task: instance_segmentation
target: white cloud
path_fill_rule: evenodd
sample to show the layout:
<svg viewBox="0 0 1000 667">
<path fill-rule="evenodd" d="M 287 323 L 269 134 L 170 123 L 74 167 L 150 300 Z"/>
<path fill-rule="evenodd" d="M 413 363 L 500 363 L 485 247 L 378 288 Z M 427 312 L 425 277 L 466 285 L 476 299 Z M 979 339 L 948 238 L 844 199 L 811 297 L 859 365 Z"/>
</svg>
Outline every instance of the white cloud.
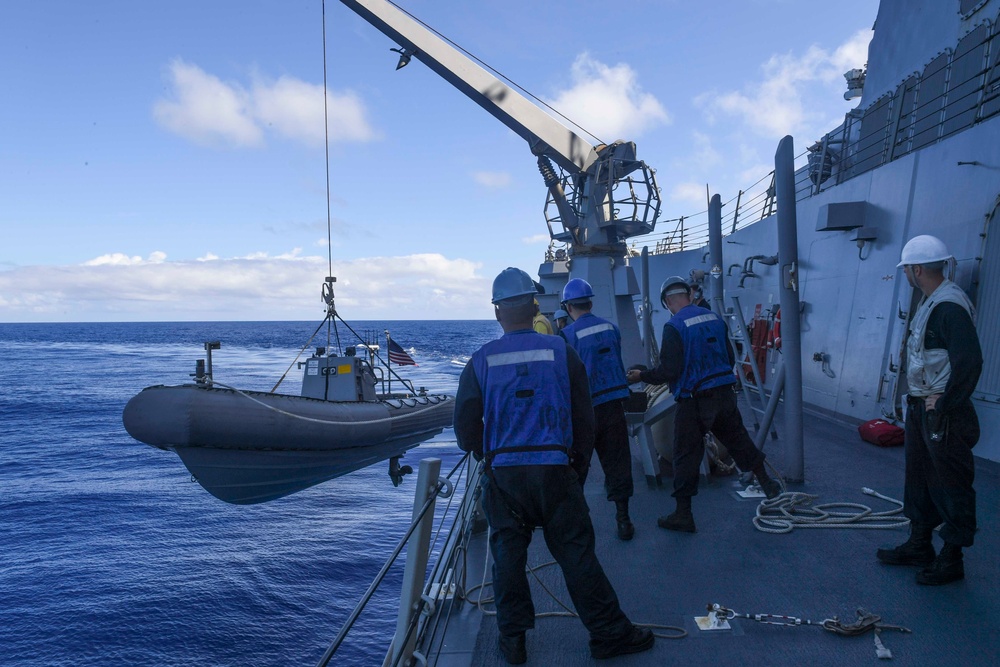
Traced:
<svg viewBox="0 0 1000 667">
<path fill-rule="evenodd" d="M 538 234 L 526 237 L 524 237 L 521 239 L 524 244 L 529 245 L 544 243 L 546 244 L 550 242 L 551 238 L 547 232 L 543 234 Z"/>
<path fill-rule="evenodd" d="M 775 54 L 762 67 L 762 79 L 747 85 L 740 91 L 732 91 L 720 94 L 703 94 L 695 98 L 695 103 L 712 116 L 717 112 L 742 119 L 753 131 L 762 136 L 773 139 L 789 134 L 816 132 L 829 120 L 823 112 L 812 110 L 816 105 L 811 104 L 811 93 L 819 85 L 825 98 L 833 88 L 840 93 L 844 87 L 843 74 L 847 69 L 863 65 L 866 59 L 867 47 L 872 35 L 872 30 L 861 30 L 831 52 L 814 45 L 799 57 L 793 54 Z"/>
<path fill-rule="evenodd" d="M 0 273 L 0 321 L 34 321 L 50 319 L 97 320 L 290 319 L 322 318 L 325 307 L 319 298 L 320 286 L 327 273 L 327 258 L 318 256 L 304 256 L 299 248 L 274 256 L 264 252 L 223 260 L 212 254 L 190 261 L 166 261 L 162 253 L 152 253 L 147 260 L 114 252 L 76 266 L 21 266 Z M 451 259 L 437 253 L 390 257 L 378 256 L 335 262 L 337 308 L 345 318 L 377 318 L 426 319 L 429 312 L 455 318 L 488 317 L 490 281 L 476 274 L 481 264 L 465 259 Z"/>
<path fill-rule="evenodd" d="M 263 139 L 262 132 L 252 118 L 251 102 L 249 94 L 237 84 L 228 84 L 196 67 L 176 59 L 170 64 L 168 72 L 173 94 L 173 100 L 162 99 L 157 101 L 153 108 L 154 117 L 162 126 L 179 135 L 201 144 L 223 143 L 236 147 L 261 145 Z"/>
<path fill-rule="evenodd" d="M 864 29 L 859 31 L 846 42 L 835 50 L 831 58 L 834 69 L 842 75 L 849 69 L 859 68 L 867 62 L 869 44 L 873 36 L 873 31 L 869 29 Z"/>
<path fill-rule="evenodd" d="M 644 92 L 638 83 L 636 72 L 624 62 L 613 66 L 604 65 L 585 52 L 576 57 L 571 69 L 572 87 L 558 92 L 554 98 L 545 101 L 600 139 L 608 142 L 623 138 L 634 139 L 644 131 L 657 125 L 670 122 L 670 116 L 661 104 L 653 95 Z"/>
<path fill-rule="evenodd" d="M 255 117 L 263 124 L 283 135 L 312 146 L 323 146 L 325 132 L 322 86 L 284 76 L 273 82 L 257 80 L 252 89 Z M 375 139 L 376 134 L 367 121 L 364 103 L 356 93 L 348 90 L 342 93 L 328 92 L 329 122 L 329 133 L 331 142 L 363 142 Z"/>
<path fill-rule="evenodd" d="M 154 103 L 153 116 L 164 128 L 200 144 L 253 147 L 264 144 L 265 130 L 310 146 L 323 146 L 325 132 L 322 86 L 286 76 L 273 80 L 257 76 L 249 89 L 237 82 L 226 82 L 194 65 L 175 59 L 168 68 L 168 81 L 171 87 L 171 95 Z M 329 130 L 331 142 L 363 142 L 377 139 L 377 134 L 369 124 L 364 103 L 355 92 L 348 90 L 341 92 L 329 92 L 327 102 L 330 117 Z"/>
<path fill-rule="evenodd" d="M 673 200 L 682 201 L 687 201 L 702 205 L 707 205 L 706 191 L 705 184 L 689 182 L 683 182 L 675 185 L 670 192 L 670 196 Z"/>
<path fill-rule="evenodd" d="M 697 167 L 703 170 L 710 169 L 719 165 L 723 162 L 722 155 L 716 150 L 712 144 L 712 138 L 707 134 L 695 131 L 692 134 L 695 150 L 690 159 Z"/>
<path fill-rule="evenodd" d="M 161 251 L 153 251 L 145 261 L 139 256 L 128 256 L 122 253 L 114 253 L 106 254 L 84 262 L 84 266 L 135 266 L 145 264 L 151 264 L 162 263 L 166 258 L 166 254 Z"/>
<path fill-rule="evenodd" d="M 473 180 L 480 185 L 490 188 L 505 188 L 509 186 L 511 182 L 511 175 L 506 172 L 477 171 L 472 174 Z"/>
</svg>

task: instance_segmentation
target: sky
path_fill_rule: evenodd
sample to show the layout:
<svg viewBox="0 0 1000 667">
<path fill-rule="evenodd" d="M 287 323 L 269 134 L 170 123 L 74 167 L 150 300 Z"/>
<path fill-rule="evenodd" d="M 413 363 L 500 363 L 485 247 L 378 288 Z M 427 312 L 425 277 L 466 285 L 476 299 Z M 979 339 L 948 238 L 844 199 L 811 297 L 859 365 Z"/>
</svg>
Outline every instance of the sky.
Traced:
<svg viewBox="0 0 1000 667">
<path fill-rule="evenodd" d="M 546 193 L 527 143 L 418 61 L 396 72 L 395 44 L 337 0 L 325 4 L 328 145 L 325 140 L 323 0 L 174 0 L 167 2 L 37 0 L 0 5 L 0 322 L 316 320 L 325 315 L 320 288 L 332 265 L 338 313 L 346 319 L 489 319 L 491 280 L 507 265 L 536 273 L 550 241 L 542 210 Z M 398 4 L 600 138 L 634 140 L 640 157 L 656 170 L 666 219 L 704 211 L 707 184 L 726 201 L 771 170 L 778 139 L 792 134 L 797 153 L 838 124 L 858 100 L 844 101 L 844 71 L 865 65 L 878 0 L 619 0 L 613 3 L 584 0 L 396 0 Z"/>
</svg>

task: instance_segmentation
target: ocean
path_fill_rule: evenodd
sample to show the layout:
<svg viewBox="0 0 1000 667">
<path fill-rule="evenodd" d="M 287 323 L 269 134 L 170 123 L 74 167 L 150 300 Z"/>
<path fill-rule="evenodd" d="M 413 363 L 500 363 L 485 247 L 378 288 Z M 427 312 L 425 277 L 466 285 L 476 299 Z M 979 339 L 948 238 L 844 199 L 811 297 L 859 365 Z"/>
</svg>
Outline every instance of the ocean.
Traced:
<svg viewBox="0 0 1000 667">
<path fill-rule="evenodd" d="M 416 474 L 393 488 L 386 461 L 273 502 L 250 506 L 231 506 L 209 495 L 192 478 L 176 455 L 134 441 L 122 427 L 121 412 L 128 399 L 148 385 L 189 383 L 205 341 L 221 341 L 221 349 L 213 352 L 215 379 L 240 388 L 269 391 L 316 328 L 316 322 L 0 324 L 0 664 L 6 667 L 144 665 L 282 666 L 316 664 L 409 525 Z M 462 369 L 473 351 L 502 332 L 492 321 L 350 322 L 358 333 L 389 331 L 420 365 L 394 368 L 431 392 L 454 393 Z M 333 665 L 380 665 L 394 630 L 403 564 L 401 557 L 333 660 Z M 461 458 L 451 429 L 410 451 L 402 462 L 415 467 L 425 456 L 442 458 L 442 472 L 448 472 Z M 280 392 L 298 394 L 302 372 L 293 367 Z M 344 346 L 353 342 L 353 335 L 342 324 L 338 329 Z M 312 345 L 326 345 L 325 327 Z"/>
</svg>

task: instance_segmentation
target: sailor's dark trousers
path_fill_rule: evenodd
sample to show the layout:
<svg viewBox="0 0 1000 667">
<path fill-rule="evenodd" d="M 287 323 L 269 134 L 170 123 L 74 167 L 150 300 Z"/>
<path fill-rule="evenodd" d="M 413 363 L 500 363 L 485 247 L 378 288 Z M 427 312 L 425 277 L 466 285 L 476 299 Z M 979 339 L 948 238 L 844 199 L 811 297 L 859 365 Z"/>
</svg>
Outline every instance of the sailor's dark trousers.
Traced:
<svg viewBox="0 0 1000 667">
<path fill-rule="evenodd" d="M 944 522 L 940 534 L 945 542 L 965 547 L 972 546 L 976 529 L 976 495 L 973 486 L 975 468 L 972 448 L 978 441 L 980 434 L 978 418 L 971 402 L 960 406 L 941 424 L 939 441 L 932 440 L 927 425 L 927 415 L 922 398 L 913 397 L 908 402 L 908 410 L 905 425 L 905 468 L 904 513 L 915 527 L 924 526 L 928 530 Z"/>
<path fill-rule="evenodd" d="M 518 635 L 534 627 L 535 613 L 526 572 L 527 554 L 534 527 L 540 527 L 549 551 L 562 569 L 567 589 L 578 614 L 593 639 L 603 641 L 620 639 L 631 631 L 631 623 L 622 611 L 616 594 L 595 554 L 595 538 L 587 504 L 577 474 L 568 466 L 515 466 L 493 468 L 493 480 L 484 477 L 483 504 L 491 530 L 490 545 L 493 561 L 493 583 L 498 629 L 502 635 Z M 509 509 L 514 510 L 528 526 L 520 525 Z M 493 481 L 503 489 L 501 495 Z"/>
<path fill-rule="evenodd" d="M 594 406 L 595 420 L 595 441 L 594 446 L 605 477 L 604 483 L 608 501 L 627 500 L 634 494 L 629 438 L 623 400 L 613 400 Z M 581 481 L 581 485 L 586 479 L 586 471 Z M 591 457 L 587 457 L 589 470 L 589 462 Z"/>
<path fill-rule="evenodd" d="M 696 393 L 694 397 L 678 399 L 675 415 L 673 460 L 674 474 L 674 497 L 690 497 L 698 494 L 699 468 L 704 456 L 704 437 L 709 431 L 725 446 L 741 470 L 750 471 L 763 463 L 765 456 L 754 444 L 743 423 L 732 385 L 726 385 Z"/>
</svg>

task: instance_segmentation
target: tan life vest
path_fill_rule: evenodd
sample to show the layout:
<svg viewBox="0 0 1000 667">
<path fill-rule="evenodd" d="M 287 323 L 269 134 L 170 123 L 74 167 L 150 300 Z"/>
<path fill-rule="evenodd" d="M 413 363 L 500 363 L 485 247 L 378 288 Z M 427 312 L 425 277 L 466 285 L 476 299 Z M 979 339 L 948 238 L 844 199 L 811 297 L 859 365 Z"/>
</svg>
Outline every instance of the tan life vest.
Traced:
<svg viewBox="0 0 1000 667">
<path fill-rule="evenodd" d="M 953 282 L 946 279 L 932 294 L 922 300 L 910 324 L 910 331 L 907 343 L 907 378 L 910 396 L 923 397 L 943 393 L 950 377 L 951 370 L 947 349 L 925 349 L 926 326 L 931 313 L 937 305 L 947 302 L 955 303 L 962 306 L 974 320 L 974 307 L 964 291 Z"/>
</svg>

